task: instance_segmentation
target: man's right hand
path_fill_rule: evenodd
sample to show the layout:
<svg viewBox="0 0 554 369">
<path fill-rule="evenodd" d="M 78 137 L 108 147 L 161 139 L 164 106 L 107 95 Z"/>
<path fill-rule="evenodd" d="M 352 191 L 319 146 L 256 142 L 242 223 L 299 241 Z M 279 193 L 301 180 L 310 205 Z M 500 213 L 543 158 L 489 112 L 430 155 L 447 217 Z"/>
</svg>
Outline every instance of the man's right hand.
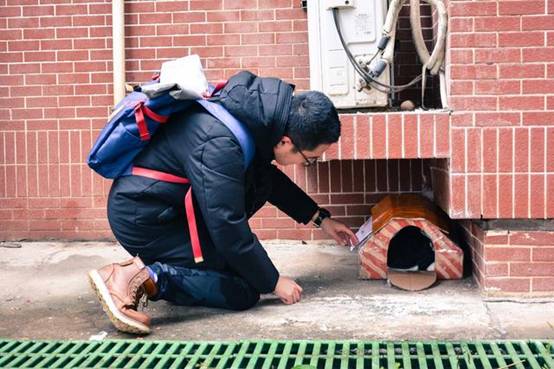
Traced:
<svg viewBox="0 0 554 369">
<path fill-rule="evenodd" d="M 275 289 L 274 294 L 279 297 L 282 302 L 286 304 L 294 304 L 300 301 L 303 290 L 293 279 L 286 277 L 280 276 L 276 285 Z"/>
</svg>

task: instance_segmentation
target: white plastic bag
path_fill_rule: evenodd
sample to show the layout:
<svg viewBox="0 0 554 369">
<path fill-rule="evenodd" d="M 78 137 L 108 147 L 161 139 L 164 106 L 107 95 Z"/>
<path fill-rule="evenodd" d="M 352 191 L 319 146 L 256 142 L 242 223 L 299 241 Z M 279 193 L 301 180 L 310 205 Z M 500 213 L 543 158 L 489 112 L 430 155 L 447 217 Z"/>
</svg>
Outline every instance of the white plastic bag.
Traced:
<svg viewBox="0 0 554 369">
<path fill-rule="evenodd" d="M 200 98 L 208 92 L 208 82 L 205 76 L 199 56 L 194 54 L 179 59 L 165 62 L 162 65 L 160 73 L 160 85 L 171 84 L 177 84 L 180 90 Z"/>
</svg>

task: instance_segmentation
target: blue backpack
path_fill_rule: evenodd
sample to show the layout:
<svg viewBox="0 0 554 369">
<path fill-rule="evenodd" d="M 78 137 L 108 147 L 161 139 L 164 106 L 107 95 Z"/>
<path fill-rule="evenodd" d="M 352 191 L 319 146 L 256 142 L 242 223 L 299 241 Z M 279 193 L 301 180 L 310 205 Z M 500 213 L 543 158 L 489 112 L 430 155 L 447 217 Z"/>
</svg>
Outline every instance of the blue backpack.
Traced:
<svg viewBox="0 0 554 369">
<path fill-rule="evenodd" d="M 167 89 L 150 98 L 139 88 L 129 94 L 115 106 L 114 110 L 107 123 L 101 132 L 90 152 L 87 160 L 89 167 L 104 177 L 112 179 L 132 174 L 133 161 L 136 157 L 148 143 L 160 125 L 166 122 L 172 114 L 185 110 L 196 103 L 200 104 L 211 114 L 227 126 L 238 140 L 244 154 L 244 166 L 246 170 L 253 158 L 255 151 L 254 142 L 246 126 L 231 115 L 224 107 L 204 99 L 191 100 L 182 100 L 174 98 L 170 92 L 175 90 Z M 210 86 L 211 97 L 224 85 Z"/>
</svg>

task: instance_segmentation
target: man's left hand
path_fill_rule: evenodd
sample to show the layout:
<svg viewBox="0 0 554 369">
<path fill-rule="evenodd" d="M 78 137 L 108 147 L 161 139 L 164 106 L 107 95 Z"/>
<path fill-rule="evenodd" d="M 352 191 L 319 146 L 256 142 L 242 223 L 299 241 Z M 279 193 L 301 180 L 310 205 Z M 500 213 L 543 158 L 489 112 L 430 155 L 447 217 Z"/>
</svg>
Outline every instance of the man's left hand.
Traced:
<svg viewBox="0 0 554 369">
<path fill-rule="evenodd" d="M 321 224 L 321 228 L 325 233 L 331 237 L 340 245 L 347 246 L 351 245 L 355 245 L 359 242 L 356 236 L 349 227 L 342 223 L 336 220 L 329 218 L 324 218 Z"/>
</svg>

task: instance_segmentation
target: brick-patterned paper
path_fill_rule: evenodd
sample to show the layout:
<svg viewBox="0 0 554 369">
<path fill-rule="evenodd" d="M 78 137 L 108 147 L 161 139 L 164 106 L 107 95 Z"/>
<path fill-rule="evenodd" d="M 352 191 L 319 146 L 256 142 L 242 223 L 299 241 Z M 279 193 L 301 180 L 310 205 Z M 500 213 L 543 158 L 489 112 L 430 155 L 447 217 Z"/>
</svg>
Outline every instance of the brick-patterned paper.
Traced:
<svg viewBox="0 0 554 369">
<path fill-rule="evenodd" d="M 463 251 L 447 237 L 437 226 L 425 219 L 409 218 L 391 218 L 387 224 L 370 237 L 370 239 L 359 249 L 360 261 L 360 269 L 359 276 L 363 279 L 386 279 L 388 270 L 387 263 L 387 253 L 391 239 L 402 229 L 408 226 L 412 226 L 420 228 L 432 242 L 435 254 L 435 269 L 438 279 L 458 279 L 462 278 L 463 272 Z"/>
</svg>

